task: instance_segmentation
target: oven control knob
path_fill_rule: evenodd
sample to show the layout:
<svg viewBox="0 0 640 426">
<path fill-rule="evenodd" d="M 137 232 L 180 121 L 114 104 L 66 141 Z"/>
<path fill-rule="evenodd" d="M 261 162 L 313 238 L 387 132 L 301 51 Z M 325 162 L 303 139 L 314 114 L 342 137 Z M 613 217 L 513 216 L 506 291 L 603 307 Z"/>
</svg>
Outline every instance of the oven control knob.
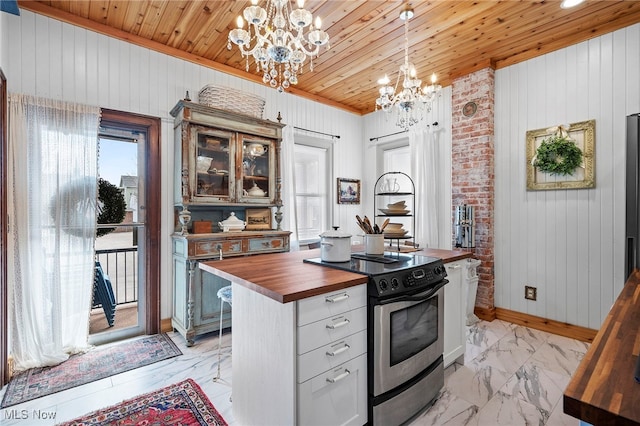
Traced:
<svg viewBox="0 0 640 426">
<path fill-rule="evenodd" d="M 443 266 L 437 266 L 434 268 L 434 272 L 438 275 L 443 275 L 445 272 L 445 270 Z"/>
<path fill-rule="evenodd" d="M 393 289 L 397 289 L 399 287 L 400 283 L 398 279 L 394 277 L 394 278 L 391 279 L 391 288 Z"/>
<path fill-rule="evenodd" d="M 388 288 L 388 283 L 386 279 L 382 279 L 379 281 L 379 285 L 380 291 L 386 291 Z"/>
</svg>

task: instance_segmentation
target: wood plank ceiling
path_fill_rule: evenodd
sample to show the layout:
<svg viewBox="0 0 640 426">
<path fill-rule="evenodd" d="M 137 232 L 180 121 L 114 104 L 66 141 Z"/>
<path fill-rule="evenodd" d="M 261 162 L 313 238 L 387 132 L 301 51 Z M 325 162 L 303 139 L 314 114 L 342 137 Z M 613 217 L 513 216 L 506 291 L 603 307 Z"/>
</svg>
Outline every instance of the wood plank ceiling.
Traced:
<svg viewBox="0 0 640 426">
<path fill-rule="evenodd" d="M 572 9 L 560 9 L 560 1 L 503 1 L 415 0 L 409 3 L 416 12 L 409 24 L 409 59 L 415 64 L 419 77 L 426 83 L 433 72 L 441 85 L 448 86 L 456 78 L 486 67 L 501 68 L 640 22 L 640 1 L 591 0 Z M 19 0 L 19 7 L 247 79 L 262 83 L 262 74 L 257 72 L 252 60 L 249 71 L 237 48 L 227 50 L 228 32 L 235 27 L 235 20 L 251 2 L 245 1 L 202 0 L 198 1 L 176 0 Z M 304 7 L 323 19 L 322 27 L 330 36 L 330 47 L 322 49 L 320 56 L 314 59 L 314 71 L 310 72 L 308 60 L 297 85 L 288 90 L 292 93 L 361 114 L 374 111 L 379 78 L 387 74 L 394 82 L 404 55 L 404 23 L 398 16 L 404 5 L 403 1 L 308 0 Z"/>
</svg>

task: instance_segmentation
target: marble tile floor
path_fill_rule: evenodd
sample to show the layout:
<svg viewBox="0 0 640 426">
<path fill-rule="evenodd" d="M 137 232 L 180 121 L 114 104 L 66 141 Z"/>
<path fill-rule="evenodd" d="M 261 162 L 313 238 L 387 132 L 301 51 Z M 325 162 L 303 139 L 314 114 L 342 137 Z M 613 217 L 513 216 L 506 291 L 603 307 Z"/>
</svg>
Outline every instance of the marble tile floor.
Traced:
<svg viewBox="0 0 640 426">
<path fill-rule="evenodd" d="M 481 322 L 467 329 L 467 347 L 464 364 L 454 364 L 445 371 L 445 386 L 433 406 L 411 420 L 411 426 L 442 425 L 492 425 L 578 425 L 578 420 L 562 413 L 562 394 L 572 374 L 588 348 L 587 343 L 496 320 L 492 322 Z M 229 380 L 231 376 L 231 334 L 224 334 L 221 368 L 222 381 L 211 381 L 217 372 L 217 335 L 200 336 L 193 347 L 186 347 L 184 340 L 178 333 L 169 333 L 184 355 L 34 400 L 0 410 L 0 425 L 51 425 L 78 417 L 87 413 L 188 378 L 194 379 L 208 396 L 216 408 L 230 425 L 234 425 Z M 0 392 L 0 400 L 6 389 L 6 385 Z"/>
<path fill-rule="evenodd" d="M 178 382 L 188 378 L 194 379 L 211 401 L 218 411 L 229 424 L 234 424 L 230 400 L 231 392 L 230 381 L 222 380 L 216 383 L 211 380 L 217 373 L 217 333 L 198 337 L 194 346 L 188 348 L 182 336 L 175 332 L 167 333 L 182 351 L 183 355 L 149 365 L 51 395 L 6 408 L 0 409 L 0 426 L 38 426 L 52 425 L 79 417 L 90 412 L 117 404 L 122 401 Z M 231 377 L 231 333 L 226 333 L 222 335 L 221 376 L 224 380 Z M 4 386 L 0 392 L 0 401 L 8 387 Z"/>
<path fill-rule="evenodd" d="M 464 365 L 455 363 L 445 370 L 445 385 L 438 398 L 430 408 L 413 419 L 411 426 L 442 425 L 504 426 L 526 425 L 549 426 L 579 425 L 578 420 L 563 413 L 562 395 L 572 375 L 589 347 L 587 343 L 501 321 L 497 320 L 490 322 L 482 322 L 467 328 L 467 342 Z"/>
</svg>

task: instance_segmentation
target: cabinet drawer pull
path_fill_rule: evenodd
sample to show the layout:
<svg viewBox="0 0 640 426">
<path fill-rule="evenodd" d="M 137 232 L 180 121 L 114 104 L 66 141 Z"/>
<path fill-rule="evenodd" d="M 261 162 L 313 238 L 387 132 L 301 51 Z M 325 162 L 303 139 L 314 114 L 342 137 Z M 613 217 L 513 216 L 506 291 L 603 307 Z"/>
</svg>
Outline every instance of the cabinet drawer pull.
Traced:
<svg viewBox="0 0 640 426">
<path fill-rule="evenodd" d="M 335 356 L 348 350 L 351 347 L 347 344 L 344 345 L 344 346 L 336 350 L 331 352 L 327 351 L 326 354 L 326 355 L 331 356 Z"/>
<path fill-rule="evenodd" d="M 331 329 L 336 329 L 347 325 L 351 322 L 347 319 L 343 319 L 345 320 L 336 323 L 328 324 L 327 323 L 326 328 Z"/>
<path fill-rule="evenodd" d="M 349 298 L 349 295 L 346 293 L 343 294 L 330 297 L 326 297 L 325 299 L 327 303 L 334 303 L 339 302 L 345 300 Z"/>
<path fill-rule="evenodd" d="M 342 374 L 332 378 L 326 378 L 327 382 L 332 383 L 336 383 L 341 380 L 348 376 L 350 373 L 350 371 L 346 369 L 345 370 Z"/>
<path fill-rule="evenodd" d="M 459 265 L 454 265 L 448 266 L 446 267 L 453 270 L 454 269 L 460 269 L 461 267 L 461 265 L 457 264 Z"/>
</svg>

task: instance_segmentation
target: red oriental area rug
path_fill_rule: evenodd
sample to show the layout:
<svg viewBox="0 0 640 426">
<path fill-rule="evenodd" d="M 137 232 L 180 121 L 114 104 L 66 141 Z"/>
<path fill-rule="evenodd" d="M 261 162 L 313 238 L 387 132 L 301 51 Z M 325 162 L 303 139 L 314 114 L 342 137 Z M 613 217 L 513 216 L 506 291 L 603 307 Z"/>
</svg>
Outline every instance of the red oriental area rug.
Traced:
<svg viewBox="0 0 640 426">
<path fill-rule="evenodd" d="M 177 356 L 183 354 L 169 336 L 164 334 L 146 336 L 104 348 L 99 348 L 83 354 L 74 355 L 64 362 L 56 366 L 30 369 L 17 374 L 10 381 L 1 404 L 0 408 L 4 408 L 98 380 Z"/>
<path fill-rule="evenodd" d="M 154 425 L 173 426 L 182 425 L 186 426 L 199 425 L 226 426 L 228 425 L 196 383 L 191 378 L 182 382 L 124 401 L 117 405 L 90 413 L 80 418 L 62 424 L 59 426 L 97 426 L 116 425 L 120 426 L 131 425 Z"/>
</svg>

